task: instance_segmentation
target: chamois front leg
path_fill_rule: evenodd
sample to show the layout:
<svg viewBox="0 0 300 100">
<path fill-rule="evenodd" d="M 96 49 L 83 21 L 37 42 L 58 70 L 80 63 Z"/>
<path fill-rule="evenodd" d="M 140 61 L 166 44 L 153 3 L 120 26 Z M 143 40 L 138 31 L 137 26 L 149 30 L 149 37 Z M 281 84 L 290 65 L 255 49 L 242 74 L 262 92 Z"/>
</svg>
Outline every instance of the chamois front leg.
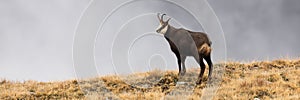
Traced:
<svg viewBox="0 0 300 100">
<path fill-rule="evenodd" d="M 180 73 L 181 76 L 184 76 L 186 72 L 185 64 L 186 56 L 182 55 L 181 57 L 182 67 L 182 71 Z"/>
<path fill-rule="evenodd" d="M 181 73 L 181 58 L 179 52 L 176 52 L 172 51 L 175 53 L 177 60 L 179 72 L 178 73 L 178 77 Z"/>
</svg>

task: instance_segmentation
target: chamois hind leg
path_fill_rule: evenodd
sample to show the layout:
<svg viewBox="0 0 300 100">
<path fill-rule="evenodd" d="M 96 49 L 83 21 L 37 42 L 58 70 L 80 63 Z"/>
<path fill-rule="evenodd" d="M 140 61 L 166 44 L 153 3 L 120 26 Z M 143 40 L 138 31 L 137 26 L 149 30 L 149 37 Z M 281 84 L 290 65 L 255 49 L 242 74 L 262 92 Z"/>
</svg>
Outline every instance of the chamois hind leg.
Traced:
<svg viewBox="0 0 300 100">
<path fill-rule="evenodd" d="M 208 78 L 210 84 L 213 70 L 213 64 L 211 60 L 211 54 L 208 55 L 203 58 L 206 60 L 206 61 L 209 67 L 209 71 Z"/>
<path fill-rule="evenodd" d="M 201 84 L 203 75 L 205 71 L 205 65 L 203 61 L 202 55 L 199 54 L 199 57 L 194 57 L 200 66 L 201 69 L 197 80 L 196 83 L 197 84 Z"/>
<path fill-rule="evenodd" d="M 181 77 L 182 75 L 183 77 L 186 72 L 185 64 L 186 56 L 182 55 L 181 57 L 182 67 L 182 71 L 180 73 Z"/>
</svg>

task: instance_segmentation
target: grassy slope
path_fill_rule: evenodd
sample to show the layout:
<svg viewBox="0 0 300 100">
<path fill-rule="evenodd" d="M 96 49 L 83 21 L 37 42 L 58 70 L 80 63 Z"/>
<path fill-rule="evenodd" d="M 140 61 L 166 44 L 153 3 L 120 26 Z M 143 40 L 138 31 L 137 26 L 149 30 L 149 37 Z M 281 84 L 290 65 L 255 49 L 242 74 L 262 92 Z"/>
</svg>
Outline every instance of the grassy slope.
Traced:
<svg viewBox="0 0 300 100">
<path fill-rule="evenodd" d="M 204 76 L 204 80 L 203 84 L 196 86 L 194 83 L 200 69 L 190 69 L 183 78 L 176 75 L 177 71 L 169 71 L 167 72 L 155 71 L 144 73 L 139 73 L 126 77 L 126 78 L 114 76 L 109 76 L 85 80 L 78 82 L 74 80 L 59 82 L 49 82 L 45 83 L 41 82 L 29 81 L 23 83 L 17 82 L 11 82 L 4 80 L 0 80 L 0 99 L 32 99 L 36 98 L 43 99 L 114 99 L 118 98 L 125 99 L 160 99 L 163 97 L 166 99 L 178 99 L 182 98 L 197 99 L 202 95 L 202 90 L 206 87 L 205 85 L 207 81 L 207 76 Z M 251 99 L 255 98 L 270 99 L 300 99 L 300 60 L 277 60 L 269 62 L 256 62 L 245 64 L 231 62 L 226 64 L 218 64 L 219 66 L 223 66 L 224 70 L 223 76 L 221 79 L 221 83 L 214 99 Z M 84 94 L 88 94 L 85 97 Z M 81 90 L 79 87 L 80 84 Z"/>
</svg>

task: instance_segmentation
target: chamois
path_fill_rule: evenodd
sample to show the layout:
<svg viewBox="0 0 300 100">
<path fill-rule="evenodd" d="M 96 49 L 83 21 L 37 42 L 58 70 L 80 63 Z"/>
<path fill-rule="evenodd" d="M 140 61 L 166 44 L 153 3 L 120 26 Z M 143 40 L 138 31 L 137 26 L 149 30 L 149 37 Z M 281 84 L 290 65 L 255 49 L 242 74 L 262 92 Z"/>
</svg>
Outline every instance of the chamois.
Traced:
<svg viewBox="0 0 300 100">
<path fill-rule="evenodd" d="M 173 27 L 174 26 L 169 25 L 170 18 L 166 20 L 168 21 L 164 21 L 163 18 L 166 14 L 162 14 L 160 18 L 160 16 L 159 12 L 157 15 L 158 18 L 160 23 L 158 28 L 155 32 L 162 34 L 168 42 L 172 51 L 176 56 L 179 70 L 178 75 L 182 76 L 185 74 L 186 70 L 185 65 L 185 61 L 187 56 L 192 56 L 197 62 L 200 65 L 201 69 L 200 73 L 196 82 L 196 84 L 201 84 L 202 79 L 205 69 L 205 65 L 203 61 L 203 59 L 205 59 L 209 67 L 209 72 L 208 77 L 210 81 L 212 73 L 213 67 L 213 65 L 211 59 L 211 50 L 212 52 L 211 46 L 212 44 L 208 37 L 206 33 L 200 32 L 195 32 L 181 28 L 178 29 Z M 181 62 L 183 66 L 181 67 Z"/>
</svg>

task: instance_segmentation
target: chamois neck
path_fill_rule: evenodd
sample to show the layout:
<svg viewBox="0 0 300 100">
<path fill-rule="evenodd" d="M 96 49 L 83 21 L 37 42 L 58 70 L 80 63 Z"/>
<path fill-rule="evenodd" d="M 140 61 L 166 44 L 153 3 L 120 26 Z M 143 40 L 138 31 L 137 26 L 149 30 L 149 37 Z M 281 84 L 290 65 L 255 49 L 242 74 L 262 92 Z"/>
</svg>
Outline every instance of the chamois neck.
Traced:
<svg viewBox="0 0 300 100">
<path fill-rule="evenodd" d="M 165 34 L 163 35 L 167 36 L 165 35 L 170 35 L 172 32 L 173 31 L 177 28 L 174 28 L 174 27 L 170 25 L 166 26 L 168 27 Z"/>
</svg>

